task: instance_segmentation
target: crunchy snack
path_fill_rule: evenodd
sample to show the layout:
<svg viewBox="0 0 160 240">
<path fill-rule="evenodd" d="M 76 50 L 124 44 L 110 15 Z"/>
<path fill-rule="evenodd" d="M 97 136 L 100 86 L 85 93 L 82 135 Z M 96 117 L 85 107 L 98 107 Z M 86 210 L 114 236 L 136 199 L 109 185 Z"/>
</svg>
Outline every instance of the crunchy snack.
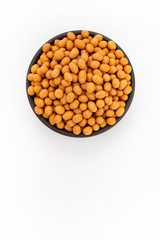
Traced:
<svg viewBox="0 0 160 240">
<path fill-rule="evenodd" d="M 36 114 L 41 115 L 49 121 L 51 125 L 55 125 L 60 129 L 64 129 L 77 135 L 81 133 L 88 135 L 92 134 L 93 131 L 97 131 L 107 125 L 113 125 L 116 123 L 116 119 L 124 114 L 125 110 L 125 102 L 132 90 L 131 83 L 131 74 L 132 69 L 122 51 L 116 48 L 116 44 L 112 41 L 104 41 L 102 35 L 98 34 L 93 37 L 89 35 L 89 31 L 83 30 L 77 37 L 74 33 L 68 32 L 66 37 L 62 39 L 56 39 L 52 45 L 49 43 L 44 44 L 42 48 L 43 53 L 41 55 L 39 60 L 31 67 L 31 71 L 28 75 L 28 79 L 31 83 L 28 89 L 28 94 L 34 97 L 35 109 Z"/>
</svg>

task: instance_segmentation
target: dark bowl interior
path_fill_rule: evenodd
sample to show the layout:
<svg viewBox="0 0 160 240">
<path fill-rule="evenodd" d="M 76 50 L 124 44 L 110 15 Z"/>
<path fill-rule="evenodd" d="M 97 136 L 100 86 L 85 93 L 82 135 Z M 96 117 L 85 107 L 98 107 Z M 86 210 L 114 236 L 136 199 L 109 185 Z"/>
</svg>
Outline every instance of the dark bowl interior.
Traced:
<svg viewBox="0 0 160 240">
<path fill-rule="evenodd" d="M 126 102 L 125 112 L 121 117 L 117 118 L 116 119 L 116 124 L 115 124 L 111 126 L 107 125 L 99 130 L 95 132 L 93 130 L 93 133 L 91 135 L 87 136 L 81 133 L 80 135 L 75 135 L 71 132 L 69 132 L 64 129 L 58 129 L 56 126 L 52 126 L 49 122 L 49 120 L 44 118 L 42 115 L 38 115 L 34 112 L 41 122 L 42 122 L 48 127 L 52 130 L 63 135 L 69 136 L 72 137 L 77 137 L 79 138 L 84 137 L 88 137 L 97 135 L 102 133 L 110 129 L 116 125 L 124 116 L 128 110 L 130 106 L 134 95 L 135 87 L 135 78 L 134 74 L 133 67 L 132 68 L 131 77 L 131 81 L 132 91 L 129 95 L 128 99 Z M 33 58 L 29 66 L 27 73 L 27 76 L 30 72 L 31 66 L 36 63 L 42 53 L 42 46 L 36 53 Z M 46 41 L 53 45 L 55 39 L 60 39 L 65 38 L 68 32 L 65 32 L 54 37 L 48 41 Z M 34 96 L 30 96 L 27 92 L 28 99 L 32 109 L 34 111 L 35 104 L 34 103 Z M 122 50 L 125 56 L 128 60 L 130 65 L 132 66 L 130 60 L 129 59 L 123 50 L 116 44 L 117 48 L 118 49 Z M 30 81 L 29 81 L 26 76 L 26 92 L 30 85 Z M 89 31 L 89 32 L 89 33 L 92 37 L 99 33 Z M 71 31 L 73 32 L 77 35 L 81 33 L 82 30 L 79 30 L 75 31 Z M 104 40 L 108 41 L 111 40 L 111 39 L 101 34 L 102 35 Z"/>
</svg>

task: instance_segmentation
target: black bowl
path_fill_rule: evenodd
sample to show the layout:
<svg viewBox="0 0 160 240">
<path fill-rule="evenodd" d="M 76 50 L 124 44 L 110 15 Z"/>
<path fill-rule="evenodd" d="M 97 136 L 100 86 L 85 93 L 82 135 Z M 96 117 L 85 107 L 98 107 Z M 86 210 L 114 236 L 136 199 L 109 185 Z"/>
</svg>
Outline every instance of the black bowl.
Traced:
<svg viewBox="0 0 160 240">
<path fill-rule="evenodd" d="M 52 130 L 63 135 L 69 136 L 72 137 L 85 137 L 94 136 L 102 133 L 110 129 L 116 125 L 124 116 L 128 110 L 130 106 L 133 99 L 135 88 L 135 78 L 134 74 L 133 67 L 132 68 L 131 77 L 131 81 L 132 91 L 129 95 L 127 102 L 126 100 L 125 113 L 120 117 L 116 118 L 116 124 L 112 125 L 113 126 L 107 125 L 99 130 L 92 133 L 91 135 L 87 136 L 81 133 L 80 135 L 75 135 L 71 132 L 69 132 L 64 129 L 59 129 L 55 126 L 52 126 L 49 122 L 49 120 L 44 118 L 42 115 L 38 115 L 34 112 L 41 122 L 42 122 L 48 127 Z M 27 76 L 30 72 L 31 66 L 36 63 L 42 53 L 42 46 L 36 53 L 33 58 L 29 66 L 27 73 Z M 68 32 L 65 32 L 54 37 L 48 41 L 46 41 L 53 45 L 55 39 L 61 39 L 65 37 L 66 37 Z M 32 109 L 34 111 L 35 104 L 34 103 L 34 96 L 30 96 L 27 92 L 28 99 Z M 117 48 L 118 49 L 122 50 L 125 56 L 128 60 L 130 65 L 132 66 L 131 63 L 129 59 L 123 50 L 116 44 Z M 30 81 L 29 81 L 26 76 L 26 92 L 30 85 Z M 89 33 L 92 37 L 99 33 L 89 31 L 89 32 Z M 73 32 L 77 35 L 81 33 L 82 30 L 79 30 L 75 31 L 71 31 Z M 102 35 L 104 40 L 108 41 L 111 40 L 111 39 L 103 35 Z"/>
</svg>

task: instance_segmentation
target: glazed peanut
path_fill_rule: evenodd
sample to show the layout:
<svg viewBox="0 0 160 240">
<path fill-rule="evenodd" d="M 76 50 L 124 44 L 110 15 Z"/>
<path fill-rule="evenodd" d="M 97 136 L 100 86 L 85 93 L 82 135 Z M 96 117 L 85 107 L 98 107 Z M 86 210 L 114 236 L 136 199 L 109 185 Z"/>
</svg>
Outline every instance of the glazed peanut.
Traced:
<svg viewBox="0 0 160 240">
<path fill-rule="evenodd" d="M 74 86 L 73 88 L 73 92 L 74 91 L 76 95 L 81 95 L 82 93 L 82 88 L 81 90 L 80 86 Z"/>
<path fill-rule="evenodd" d="M 75 125 L 73 128 L 73 132 L 75 135 L 79 135 L 81 132 L 81 127 L 79 125 Z"/>
<path fill-rule="evenodd" d="M 95 60 L 102 61 L 103 59 L 103 54 L 102 54 L 98 52 L 97 51 L 94 55 L 93 53 L 93 59 Z"/>
<path fill-rule="evenodd" d="M 64 114 L 65 110 L 66 109 L 62 106 L 56 106 L 55 108 L 55 112 L 60 115 Z"/>
<path fill-rule="evenodd" d="M 45 109 L 45 114 L 49 116 L 51 115 L 53 111 L 53 107 L 51 106 L 46 106 Z"/>
<path fill-rule="evenodd" d="M 89 118 L 88 121 L 88 125 L 93 126 L 95 123 L 95 118 L 93 116 Z"/>
<path fill-rule="evenodd" d="M 35 96 L 34 101 L 35 105 L 41 108 L 42 107 L 44 106 L 44 102 L 43 99 L 36 97 Z"/>
<path fill-rule="evenodd" d="M 127 86 L 123 89 L 123 93 L 128 95 L 129 94 L 131 93 L 132 89 L 132 87 L 131 86 Z"/>
<path fill-rule="evenodd" d="M 119 89 L 122 90 L 127 86 L 127 80 L 121 80 L 120 82 Z"/>
<path fill-rule="evenodd" d="M 78 97 L 78 99 L 80 102 L 84 102 L 83 103 L 88 101 L 88 97 L 86 95 L 82 95 Z"/>
<path fill-rule="evenodd" d="M 96 123 L 98 123 L 100 125 L 101 124 L 105 121 L 103 117 L 97 117 L 96 119 Z"/>
<path fill-rule="evenodd" d="M 64 74 L 64 79 L 67 81 L 71 82 L 73 79 L 73 75 L 71 73 L 67 72 Z"/>
<path fill-rule="evenodd" d="M 28 90 L 28 94 L 31 96 L 33 96 L 35 94 L 34 87 L 33 86 L 29 86 L 27 92 Z"/>
<path fill-rule="evenodd" d="M 97 75 L 93 75 L 92 79 L 95 84 L 102 84 L 103 82 L 103 78 L 101 76 Z"/>
<path fill-rule="evenodd" d="M 99 91 L 96 93 L 96 98 L 98 99 L 102 99 L 106 97 L 107 93 L 103 90 Z"/>
<path fill-rule="evenodd" d="M 74 41 L 76 39 L 76 35 L 73 33 L 72 32 L 68 32 L 67 35 L 68 39 Z"/>
<path fill-rule="evenodd" d="M 44 101 L 45 105 L 49 106 L 52 105 L 52 100 L 48 97 L 44 99 Z"/>
<path fill-rule="evenodd" d="M 96 89 L 96 87 L 94 83 L 92 82 L 88 82 L 90 83 L 87 83 L 86 87 L 86 91 L 89 93 L 93 93 Z"/>
<path fill-rule="evenodd" d="M 96 112 L 97 111 L 97 107 L 95 103 L 96 102 L 89 101 L 88 104 L 88 109 L 92 112 Z"/>
<path fill-rule="evenodd" d="M 80 84 L 84 84 L 86 81 L 86 71 L 84 70 L 80 70 L 79 73 L 79 80 Z"/>
<path fill-rule="evenodd" d="M 75 47 L 74 47 L 69 54 L 69 56 L 71 59 L 75 59 L 78 55 L 79 54 L 79 50 Z"/>
<path fill-rule="evenodd" d="M 102 63 L 100 66 L 100 70 L 105 73 L 109 71 L 110 67 L 108 64 L 106 64 Z"/>
<path fill-rule="evenodd" d="M 86 119 L 88 119 L 92 116 L 92 112 L 91 111 L 87 109 L 87 111 L 86 109 L 83 113 L 83 117 Z"/>
<path fill-rule="evenodd" d="M 78 67 L 75 63 L 71 62 L 69 65 L 69 67 L 72 73 L 77 74 L 78 72 Z"/>
<path fill-rule="evenodd" d="M 111 90 L 112 86 L 110 82 L 108 82 L 104 84 L 104 90 L 107 92 Z"/>
<path fill-rule="evenodd" d="M 89 36 L 89 32 L 87 30 L 83 30 L 81 33 L 82 37 L 84 38 L 88 38 Z"/>
<path fill-rule="evenodd" d="M 42 49 L 44 53 L 45 52 L 46 53 L 47 52 L 51 49 L 51 45 L 49 43 L 45 43 L 47 44 L 44 44 Z"/>
<path fill-rule="evenodd" d="M 91 126 L 88 126 L 83 129 L 83 134 L 86 135 L 90 135 L 92 132 L 93 131 Z"/>
<path fill-rule="evenodd" d="M 113 101 L 111 105 L 110 104 L 110 109 L 113 110 L 114 110 L 118 109 L 120 105 L 118 101 Z"/>
<path fill-rule="evenodd" d="M 39 83 L 41 80 L 42 79 L 40 75 L 38 74 L 34 74 L 33 76 L 33 80 L 35 83 Z"/>
<path fill-rule="evenodd" d="M 90 67 L 94 69 L 96 69 L 100 66 L 100 62 L 96 60 L 94 60 L 90 62 Z"/>
<path fill-rule="evenodd" d="M 79 105 L 79 101 L 77 100 L 73 100 L 70 104 L 70 109 L 77 109 Z"/>
<path fill-rule="evenodd" d="M 108 117 L 107 120 L 107 124 L 110 125 L 114 125 L 116 123 L 116 119 L 113 117 Z"/>
<path fill-rule="evenodd" d="M 75 114 L 71 111 L 67 111 L 63 114 L 63 118 L 66 122 L 66 120 L 70 120 L 73 116 Z"/>
<path fill-rule="evenodd" d="M 43 108 L 41 108 L 37 106 L 35 106 L 34 111 L 37 113 L 35 114 L 42 115 L 43 113 Z"/>
<path fill-rule="evenodd" d="M 85 60 L 82 58 L 81 57 L 78 61 L 78 65 L 79 69 L 85 69 L 86 65 Z"/>
<path fill-rule="evenodd" d="M 72 120 L 74 123 L 78 123 L 82 121 L 83 117 L 82 114 L 78 113 L 74 115 L 72 119 Z"/>
<path fill-rule="evenodd" d="M 54 112 L 53 114 L 49 116 L 49 121 L 51 125 L 54 125 L 55 123 L 55 118 L 56 114 Z"/>
<path fill-rule="evenodd" d="M 60 89 L 56 89 L 55 92 L 55 97 L 59 99 L 61 99 L 63 96 L 63 90 L 59 88 Z"/>
<path fill-rule="evenodd" d="M 69 92 L 71 93 L 68 93 L 66 97 L 66 101 L 69 103 L 73 102 L 75 96 L 73 92 Z"/>
<path fill-rule="evenodd" d="M 117 73 L 117 77 L 120 79 L 124 79 L 125 77 L 125 72 L 121 70 L 118 70 Z"/>
<path fill-rule="evenodd" d="M 60 70 L 58 69 L 54 69 L 51 74 L 51 78 L 57 78 L 59 76 L 60 72 Z"/>
<path fill-rule="evenodd" d="M 48 95 L 48 89 L 42 89 L 39 94 L 39 97 L 43 99 L 47 97 Z"/>
<path fill-rule="evenodd" d="M 88 53 L 92 53 L 94 50 L 94 46 L 91 44 L 87 44 L 86 47 L 86 49 Z"/>
<path fill-rule="evenodd" d="M 99 109 L 100 108 L 104 107 L 105 103 L 104 100 L 98 100 L 96 101 L 96 105 Z"/>
<path fill-rule="evenodd" d="M 119 107 L 116 111 L 116 116 L 119 117 L 123 115 L 125 110 L 124 107 Z"/>
<path fill-rule="evenodd" d="M 57 124 L 61 122 L 62 120 L 62 116 L 57 114 L 54 119 L 55 123 Z"/>
<path fill-rule="evenodd" d="M 113 41 L 109 41 L 108 44 L 108 48 L 111 50 L 115 50 L 116 49 L 116 45 Z"/>
<path fill-rule="evenodd" d="M 55 60 L 60 61 L 58 60 L 63 60 L 61 59 L 65 56 L 64 55 L 63 51 L 58 50 L 58 51 L 55 52 L 54 55 Z"/>
</svg>

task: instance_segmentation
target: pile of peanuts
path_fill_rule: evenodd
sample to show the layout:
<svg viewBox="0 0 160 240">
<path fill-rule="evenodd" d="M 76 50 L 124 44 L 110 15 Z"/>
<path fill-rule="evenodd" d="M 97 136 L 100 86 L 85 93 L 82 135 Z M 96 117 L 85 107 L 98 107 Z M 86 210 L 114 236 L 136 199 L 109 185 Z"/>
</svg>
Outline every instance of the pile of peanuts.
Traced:
<svg viewBox="0 0 160 240">
<path fill-rule="evenodd" d="M 131 78 L 130 74 L 132 70 L 131 66 L 128 63 L 128 59 L 124 57 L 124 53 L 118 49 L 116 51 L 116 44 L 112 41 L 104 41 L 102 35 L 98 34 L 93 37 L 90 36 L 88 31 L 84 30 L 77 36 L 72 32 L 68 32 L 66 37 L 60 40 L 56 39 L 53 45 L 49 43 L 44 44 L 42 48 L 43 52 L 36 64 L 31 67 L 31 72 L 28 76 L 28 80 L 32 83 L 28 88 L 28 94 L 34 96 L 35 110 L 36 114 L 40 115 L 49 120 L 50 125 L 55 125 L 60 129 L 64 129 L 78 136 L 81 132 L 85 135 L 90 135 L 93 131 L 97 131 L 107 125 L 115 125 L 117 117 L 121 117 L 125 111 L 125 102 L 132 90 L 131 83 Z"/>
</svg>

